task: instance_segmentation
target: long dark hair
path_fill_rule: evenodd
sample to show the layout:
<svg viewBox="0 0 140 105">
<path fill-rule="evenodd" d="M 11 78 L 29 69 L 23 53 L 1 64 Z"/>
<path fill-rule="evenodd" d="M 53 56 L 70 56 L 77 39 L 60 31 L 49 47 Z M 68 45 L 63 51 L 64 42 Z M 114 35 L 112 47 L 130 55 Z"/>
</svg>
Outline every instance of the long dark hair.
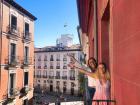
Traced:
<svg viewBox="0 0 140 105">
<path fill-rule="evenodd" d="M 91 57 L 88 59 L 88 65 L 91 70 L 94 69 L 90 66 L 89 61 L 92 60 L 93 60 L 93 64 L 95 65 L 95 70 L 97 67 L 97 60 L 96 62 L 95 58 Z"/>
</svg>

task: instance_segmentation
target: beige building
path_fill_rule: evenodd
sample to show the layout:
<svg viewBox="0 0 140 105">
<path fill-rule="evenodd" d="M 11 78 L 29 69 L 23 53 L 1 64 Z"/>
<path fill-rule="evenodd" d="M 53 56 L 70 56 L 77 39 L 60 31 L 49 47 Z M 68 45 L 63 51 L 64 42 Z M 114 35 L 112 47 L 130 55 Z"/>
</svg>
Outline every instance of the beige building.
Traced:
<svg viewBox="0 0 140 105">
<path fill-rule="evenodd" d="M 33 15 L 26 10 L 14 1 L 12 0 L 1 0 L 0 5 L 0 56 L 0 105 L 32 105 L 33 90 L 33 86 L 34 60 L 34 21 L 37 19 Z"/>
<path fill-rule="evenodd" d="M 80 47 L 74 47 L 73 45 L 73 48 L 68 47 L 64 47 L 53 46 L 49 47 L 41 48 L 36 48 L 35 51 L 35 79 L 34 84 L 36 88 L 43 89 L 43 91 L 58 92 L 64 93 L 67 94 L 77 95 L 79 90 L 79 84 L 78 77 L 79 73 L 78 70 L 73 70 L 73 69 L 68 67 L 67 65 L 71 60 L 69 56 L 66 55 L 68 54 L 72 54 L 80 63 L 81 52 L 79 48 Z"/>
</svg>

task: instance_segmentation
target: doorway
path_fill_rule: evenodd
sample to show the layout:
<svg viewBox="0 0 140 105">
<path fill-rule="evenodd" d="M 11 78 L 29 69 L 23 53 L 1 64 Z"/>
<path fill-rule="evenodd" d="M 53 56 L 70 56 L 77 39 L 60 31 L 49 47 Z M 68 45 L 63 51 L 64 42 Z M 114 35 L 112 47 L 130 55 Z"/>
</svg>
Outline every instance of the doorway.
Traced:
<svg viewBox="0 0 140 105">
<path fill-rule="evenodd" d="M 106 7 L 103 15 L 101 21 L 101 53 L 102 63 L 103 61 L 106 65 L 109 70 L 109 58 L 110 60 L 109 53 L 109 36 L 110 22 L 110 8 L 109 3 L 108 1 L 107 7 Z"/>
<path fill-rule="evenodd" d="M 50 85 L 50 92 L 53 92 L 53 85 Z"/>
</svg>

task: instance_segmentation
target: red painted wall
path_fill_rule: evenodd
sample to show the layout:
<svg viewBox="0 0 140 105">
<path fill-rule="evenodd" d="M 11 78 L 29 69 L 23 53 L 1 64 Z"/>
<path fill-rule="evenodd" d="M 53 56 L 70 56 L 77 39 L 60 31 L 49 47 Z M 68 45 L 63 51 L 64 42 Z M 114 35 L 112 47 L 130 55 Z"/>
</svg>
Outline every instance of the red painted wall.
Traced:
<svg viewBox="0 0 140 105">
<path fill-rule="evenodd" d="M 111 72 L 113 72 L 113 74 L 112 79 L 114 83 L 112 87 L 113 89 L 114 87 L 114 91 L 112 91 L 117 102 L 117 105 L 140 105 L 140 99 L 139 101 L 140 95 L 140 77 L 139 79 L 140 71 L 140 27 L 140 14 L 138 11 L 140 8 L 140 2 L 139 0 L 135 0 L 135 2 L 132 0 L 110 0 L 109 4 L 110 6 L 110 19 L 109 36 L 109 42 L 114 42 L 108 44 L 113 44 L 112 48 L 109 48 L 109 51 L 113 54 L 109 54 L 109 57 L 105 57 L 109 59 L 107 60 L 113 59 L 113 62 L 110 62 L 109 65 L 112 65 Z M 108 42 L 108 38 L 104 36 L 107 34 L 106 30 L 108 29 L 106 29 L 108 25 L 104 26 L 102 19 L 106 8 L 107 1 L 98 1 L 98 36 L 99 34 L 98 39 L 99 45 L 98 47 L 99 61 L 104 61 L 104 57 L 103 54 L 105 55 L 107 54 L 103 52 L 106 48 L 106 46 L 105 46 Z"/>
<path fill-rule="evenodd" d="M 139 13 L 140 7 L 140 0 L 97 0 L 98 2 L 98 32 L 98 58 L 99 62 L 103 61 L 108 62 L 108 65 L 110 69 L 111 79 L 111 83 L 112 99 L 116 99 L 117 105 L 140 105 L 140 11 Z M 94 56 L 94 45 L 93 41 L 94 27 L 93 25 L 89 25 L 88 29 L 90 30 L 87 32 L 89 35 L 89 50 L 90 56 Z M 104 21 L 103 17 L 108 3 L 109 3 L 109 15 L 109 22 L 105 21 Z M 88 9 L 83 7 L 82 12 L 89 11 Z M 91 23 L 93 23 L 93 20 L 90 20 Z M 108 54 L 105 53 L 109 50 Z M 87 25 L 85 26 L 81 26 L 83 27 L 87 27 Z M 78 15 L 81 16 L 79 15 L 85 14 L 83 13 Z M 85 15 L 86 17 L 90 15 Z M 83 5 L 85 4 L 80 3 Z"/>
<path fill-rule="evenodd" d="M 139 0 L 135 0 L 135 2 L 132 0 L 114 0 L 112 9 L 113 27 L 113 33 L 114 39 L 113 39 L 116 45 L 115 49 L 117 50 L 115 57 L 116 63 L 113 65 L 117 65 L 116 69 L 115 67 L 114 70 L 114 82 L 115 96 L 118 102 L 118 105 L 140 105 L 140 76 L 139 78 L 140 72 L 140 27 L 140 14 L 138 11 L 140 8 L 140 2 Z"/>
</svg>

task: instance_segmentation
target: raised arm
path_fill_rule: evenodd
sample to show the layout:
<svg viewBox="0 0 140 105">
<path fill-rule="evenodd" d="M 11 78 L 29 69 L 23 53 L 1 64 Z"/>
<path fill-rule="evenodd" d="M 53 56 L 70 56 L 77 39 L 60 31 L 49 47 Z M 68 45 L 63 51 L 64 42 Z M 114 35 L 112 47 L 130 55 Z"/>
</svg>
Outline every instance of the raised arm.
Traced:
<svg viewBox="0 0 140 105">
<path fill-rule="evenodd" d="M 72 59 L 72 63 L 74 63 L 77 67 L 82 68 L 84 68 L 86 70 L 87 67 L 79 62 L 73 55 L 68 54 L 66 55 Z"/>
<path fill-rule="evenodd" d="M 85 70 L 82 68 L 80 68 L 74 65 L 74 63 L 69 63 L 68 66 L 72 68 L 77 68 L 75 69 L 82 73 L 89 76 L 94 78 L 98 78 L 97 73 L 95 73 L 89 72 Z"/>
</svg>

